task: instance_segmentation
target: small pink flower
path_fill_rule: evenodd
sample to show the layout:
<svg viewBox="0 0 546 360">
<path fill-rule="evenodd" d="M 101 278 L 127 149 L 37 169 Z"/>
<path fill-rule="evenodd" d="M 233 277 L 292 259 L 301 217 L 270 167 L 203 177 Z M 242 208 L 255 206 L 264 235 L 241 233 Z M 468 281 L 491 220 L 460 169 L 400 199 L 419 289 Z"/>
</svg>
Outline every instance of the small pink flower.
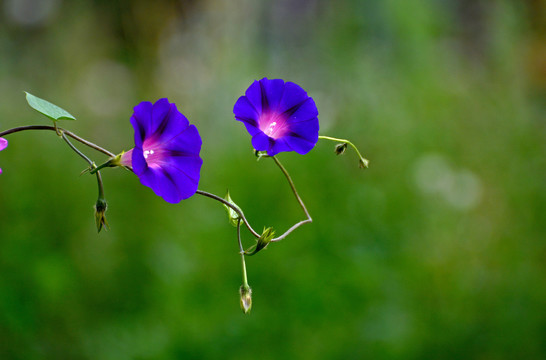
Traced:
<svg viewBox="0 0 546 360">
<path fill-rule="evenodd" d="M 0 151 L 4 150 L 8 145 L 8 141 L 6 139 L 2 138 L 0 138 Z M 0 174 L 2 173 L 2 169 L 0 167 Z"/>
</svg>

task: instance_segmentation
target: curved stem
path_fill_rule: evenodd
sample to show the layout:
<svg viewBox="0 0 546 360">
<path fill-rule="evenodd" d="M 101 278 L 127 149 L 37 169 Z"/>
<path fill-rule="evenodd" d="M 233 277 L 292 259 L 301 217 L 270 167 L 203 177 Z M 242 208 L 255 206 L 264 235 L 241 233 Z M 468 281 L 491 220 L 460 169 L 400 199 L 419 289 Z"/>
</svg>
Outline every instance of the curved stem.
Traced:
<svg viewBox="0 0 546 360">
<path fill-rule="evenodd" d="M 302 225 L 307 223 L 311 223 L 312 219 L 303 201 L 299 195 L 297 191 L 294 183 L 287 171 L 277 158 L 273 156 L 274 161 L 281 170 L 287 179 L 292 190 L 297 200 L 305 214 L 307 218 L 295 224 L 286 231 L 281 235 L 271 240 L 271 242 L 275 242 L 280 241 L 287 237 L 289 234 Z M 261 237 L 252 227 L 249 223 L 244 214 L 240 208 L 232 204 L 226 200 L 218 196 L 201 190 L 197 190 L 196 193 L 210 198 L 220 202 L 234 210 L 240 217 L 240 220 L 242 220 L 251 233 L 257 238 Z"/>
<path fill-rule="evenodd" d="M 224 199 L 216 195 L 201 190 L 197 190 L 196 193 L 210 198 L 220 202 L 234 210 L 240 217 L 244 223 L 245 225 L 253 235 L 257 238 L 261 237 L 260 236 L 251 226 L 244 215 L 242 211 L 236 206 L 230 203 Z"/>
<path fill-rule="evenodd" d="M 271 156 L 277 165 L 281 170 L 287 179 L 292 190 L 307 218 L 307 219 L 301 221 L 297 223 L 291 227 L 284 233 L 280 236 L 271 240 L 271 242 L 275 242 L 283 240 L 286 237 L 293 231 L 302 225 L 307 223 L 311 223 L 312 219 L 306 207 L 298 193 L 296 189 L 295 185 L 287 171 L 277 158 L 276 156 Z"/>
<path fill-rule="evenodd" d="M 0 132 L 0 137 L 3 136 L 22 131 L 33 130 L 46 130 L 55 131 L 56 133 L 60 132 L 64 133 L 68 136 L 81 143 L 91 148 L 111 157 L 116 155 L 107 150 L 95 144 L 84 139 L 69 131 L 62 128 L 58 128 L 54 126 L 38 125 L 31 125 L 29 126 L 23 126 L 10 129 Z"/>
<path fill-rule="evenodd" d="M 99 199 L 104 199 L 104 191 L 102 179 L 100 171 L 97 171 L 96 174 L 98 186 L 99 195 L 98 196 Z"/>
<path fill-rule="evenodd" d="M 237 233 L 238 243 L 240 251 L 242 266 L 243 286 L 248 287 L 247 273 L 246 269 L 245 258 L 245 252 L 242 245 L 240 230 L 241 218 L 238 219 L 237 228 Z"/>
<path fill-rule="evenodd" d="M 84 154 L 75 147 L 66 136 L 65 132 L 64 130 L 60 130 L 60 135 L 63 139 L 69 146 L 72 150 L 73 150 L 81 157 L 86 161 L 88 162 L 91 167 L 95 167 L 95 163 L 91 160 Z M 100 172 L 101 171 L 96 171 L 96 175 L 98 186 L 98 191 L 99 193 L 98 198 L 100 199 L 104 199 L 104 189 L 102 179 Z"/>
<path fill-rule="evenodd" d="M 284 167 L 277 158 L 276 156 L 272 156 L 273 159 L 277 165 L 281 170 L 287 179 L 292 190 L 300 205 L 306 216 L 310 219 L 310 215 L 297 191 L 294 183 L 286 169 Z"/>
<path fill-rule="evenodd" d="M 369 160 L 368 160 L 362 156 L 357 147 L 350 141 L 345 139 L 341 139 L 327 136 L 319 136 L 319 139 L 322 139 L 334 141 L 348 144 L 349 145 L 353 148 L 359 157 L 360 163 L 361 163 L 361 167 L 363 167 L 367 168 L 369 163 Z"/>
<path fill-rule="evenodd" d="M 91 160 L 84 154 L 75 147 L 69 140 L 66 136 L 65 132 L 64 131 L 60 131 L 60 135 L 62 138 L 69 146 L 75 152 L 92 166 L 94 165 L 94 162 Z"/>
</svg>

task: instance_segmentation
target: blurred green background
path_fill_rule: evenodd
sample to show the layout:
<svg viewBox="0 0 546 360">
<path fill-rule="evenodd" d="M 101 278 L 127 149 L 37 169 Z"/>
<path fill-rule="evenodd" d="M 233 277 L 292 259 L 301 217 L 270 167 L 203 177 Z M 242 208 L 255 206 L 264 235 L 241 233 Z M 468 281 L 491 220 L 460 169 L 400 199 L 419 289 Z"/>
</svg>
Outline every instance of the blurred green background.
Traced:
<svg viewBox="0 0 546 360">
<path fill-rule="evenodd" d="M 317 102 L 322 135 L 351 138 L 370 161 L 370 170 L 360 170 L 353 152 L 336 158 L 331 142 L 321 142 L 306 156 L 285 152 L 280 158 L 290 172 L 315 222 L 246 261 L 255 302 L 250 316 L 239 309 L 240 263 L 235 234 L 220 204 L 197 195 L 177 205 L 166 204 L 133 175 L 117 168 L 103 171 L 111 231 L 96 234 L 92 207 L 98 194 L 93 176 L 78 176 L 87 165 L 51 132 L 26 132 L 8 136 L 9 147 L 0 153 L 0 306 L 0 359 L 458 359 L 546 359 L 546 128 L 546 6 L 544 1 L 400 0 L 287 0 L 119 1 L 2 0 L 0 26 L 0 129 L 49 122 L 26 105 L 23 90 L 54 102 L 79 118 L 63 126 L 115 152 L 131 148 L 133 133 L 129 120 L 134 105 L 167 96 L 199 129 L 203 140 L 201 189 L 223 196 L 228 188 L 257 230 L 270 225 L 281 231 L 303 217 L 281 173 L 268 159 L 256 162 L 247 132 L 232 114 L 233 104 L 255 78 L 281 78 L 301 84 Z M 105 156 L 85 150 L 98 163 Z M 248 247 L 253 241 L 247 232 L 243 238 Z"/>
</svg>

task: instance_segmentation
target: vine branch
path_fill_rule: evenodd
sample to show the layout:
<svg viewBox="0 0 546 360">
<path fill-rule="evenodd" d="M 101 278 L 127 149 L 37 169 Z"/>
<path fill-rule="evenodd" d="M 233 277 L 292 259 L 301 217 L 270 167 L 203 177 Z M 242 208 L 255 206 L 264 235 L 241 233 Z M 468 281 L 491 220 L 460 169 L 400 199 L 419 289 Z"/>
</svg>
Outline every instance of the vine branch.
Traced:
<svg viewBox="0 0 546 360">
<path fill-rule="evenodd" d="M 111 157 L 113 157 L 116 155 L 109 151 L 89 141 L 84 139 L 69 131 L 55 126 L 37 125 L 30 125 L 28 126 L 23 126 L 10 129 L 0 132 L 0 137 L 14 133 L 23 131 L 32 130 L 48 130 L 52 131 L 64 133 L 68 136 L 81 143 L 91 148 Z"/>
</svg>

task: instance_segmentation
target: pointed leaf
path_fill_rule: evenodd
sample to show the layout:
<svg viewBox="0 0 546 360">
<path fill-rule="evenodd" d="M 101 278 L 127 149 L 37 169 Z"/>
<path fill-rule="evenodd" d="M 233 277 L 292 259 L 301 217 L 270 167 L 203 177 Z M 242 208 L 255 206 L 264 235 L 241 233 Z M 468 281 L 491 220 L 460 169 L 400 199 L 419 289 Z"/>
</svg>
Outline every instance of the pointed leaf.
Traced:
<svg viewBox="0 0 546 360">
<path fill-rule="evenodd" d="M 54 121 L 61 120 L 75 120 L 77 119 L 65 110 L 47 101 L 37 97 L 25 91 L 26 95 L 26 99 L 29 105 L 34 109 L 44 115 L 48 117 Z"/>
</svg>

